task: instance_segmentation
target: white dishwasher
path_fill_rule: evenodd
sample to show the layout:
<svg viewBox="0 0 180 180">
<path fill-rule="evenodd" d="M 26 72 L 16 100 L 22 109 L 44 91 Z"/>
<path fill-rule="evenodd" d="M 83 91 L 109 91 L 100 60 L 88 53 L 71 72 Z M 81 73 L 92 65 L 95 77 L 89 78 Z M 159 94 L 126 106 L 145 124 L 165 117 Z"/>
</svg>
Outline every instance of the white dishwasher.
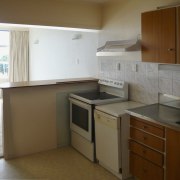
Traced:
<svg viewBox="0 0 180 180">
<path fill-rule="evenodd" d="M 143 104 L 131 101 L 127 101 L 125 102 L 115 103 L 111 104 L 96 106 L 94 113 L 95 123 L 95 134 L 96 154 L 96 158 L 100 165 L 102 166 L 108 170 L 121 179 L 125 179 L 129 177 L 130 177 L 129 168 L 129 153 L 128 149 L 129 127 L 129 115 L 125 113 L 125 110 L 128 109 L 138 107 L 143 105 Z"/>
</svg>

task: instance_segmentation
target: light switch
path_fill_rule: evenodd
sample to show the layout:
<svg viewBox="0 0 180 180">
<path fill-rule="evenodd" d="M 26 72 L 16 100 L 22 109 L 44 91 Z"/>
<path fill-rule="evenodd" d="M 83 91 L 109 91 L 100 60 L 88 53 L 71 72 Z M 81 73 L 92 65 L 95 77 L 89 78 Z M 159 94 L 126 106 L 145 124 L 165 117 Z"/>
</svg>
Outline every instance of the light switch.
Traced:
<svg viewBox="0 0 180 180">
<path fill-rule="evenodd" d="M 117 65 L 117 70 L 120 71 L 121 69 L 121 65 L 122 64 L 118 63 L 117 63 L 116 67 Z"/>
<path fill-rule="evenodd" d="M 138 68 L 138 65 L 137 64 L 133 64 L 132 66 L 132 70 L 133 72 L 137 72 Z"/>
</svg>

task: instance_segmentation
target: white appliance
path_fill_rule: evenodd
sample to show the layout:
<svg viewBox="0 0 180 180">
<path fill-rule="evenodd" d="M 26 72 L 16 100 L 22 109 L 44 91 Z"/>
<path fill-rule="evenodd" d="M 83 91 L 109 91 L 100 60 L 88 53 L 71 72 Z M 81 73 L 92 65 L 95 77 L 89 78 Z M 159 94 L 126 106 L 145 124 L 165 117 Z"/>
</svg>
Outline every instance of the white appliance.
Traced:
<svg viewBox="0 0 180 180">
<path fill-rule="evenodd" d="M 85 92 L 81 92 L 70 94 L 70 118 L 71 140 L 71 145 L 85 156 L 92 161 L 95 161 L 95 138 L 94 119 L 94 115 L 93 117 L 95 105 L 105 104 L 114 102 L 118 102 L 128 100 L 128 85 L 126 82 L 122 81 L 118 81 L 101 79 L 98 83 L 99 83 L 99 89 L 96 91 Z"/>
<path fill-rule="evenodd" d="M 143 104 L 131 101 L 127 101 L 125 102 L 115 103 L 111 104 L 96 106 L 95 109 L 94 113 L 95 119 L 95 130 L 96 154 L 96 158 L 100 165 L 107 169 L 108 170 L 121 179 L 125 179 L 129 177 L 130 177 L 129 168 L 129 154 L 128 149 L 129 127 L 129 115 L 125 113 L 125 110 L 128 109 L 136 107 L 142 106 Z"/>
</svg>

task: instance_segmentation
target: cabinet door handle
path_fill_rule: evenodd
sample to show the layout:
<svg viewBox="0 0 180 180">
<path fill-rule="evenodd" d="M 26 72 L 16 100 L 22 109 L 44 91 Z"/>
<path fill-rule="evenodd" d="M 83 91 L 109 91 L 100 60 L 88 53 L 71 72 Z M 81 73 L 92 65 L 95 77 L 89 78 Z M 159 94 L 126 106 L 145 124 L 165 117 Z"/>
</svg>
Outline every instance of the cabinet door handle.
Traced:
<svg viewBox="0 0 180 180">
<path fill-rule="evenodd" d="M 176 49 L 170 48 L 169 47 L 168 51 L 174 51 Z"/>
</svg>

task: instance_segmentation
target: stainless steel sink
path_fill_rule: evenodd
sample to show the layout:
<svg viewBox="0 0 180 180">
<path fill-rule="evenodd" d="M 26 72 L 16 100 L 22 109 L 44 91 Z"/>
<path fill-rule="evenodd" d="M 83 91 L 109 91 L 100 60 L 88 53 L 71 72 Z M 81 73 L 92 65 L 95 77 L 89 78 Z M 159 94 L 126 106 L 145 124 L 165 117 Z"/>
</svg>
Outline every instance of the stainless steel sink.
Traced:
<svg viewBox="0 0 180 180">
<path fill-rule="evenodd" d="M 153 105 L 149 105 L 137 108 L 131 109 L 129 111 L 146 117 L 161 122 L 173 125 L 178 126 L 180 127 L 180 109 L 174 108 L 175 107 L 170 107 L 165 105 L 157 104 L 151 104 Z"/>
</svg>

